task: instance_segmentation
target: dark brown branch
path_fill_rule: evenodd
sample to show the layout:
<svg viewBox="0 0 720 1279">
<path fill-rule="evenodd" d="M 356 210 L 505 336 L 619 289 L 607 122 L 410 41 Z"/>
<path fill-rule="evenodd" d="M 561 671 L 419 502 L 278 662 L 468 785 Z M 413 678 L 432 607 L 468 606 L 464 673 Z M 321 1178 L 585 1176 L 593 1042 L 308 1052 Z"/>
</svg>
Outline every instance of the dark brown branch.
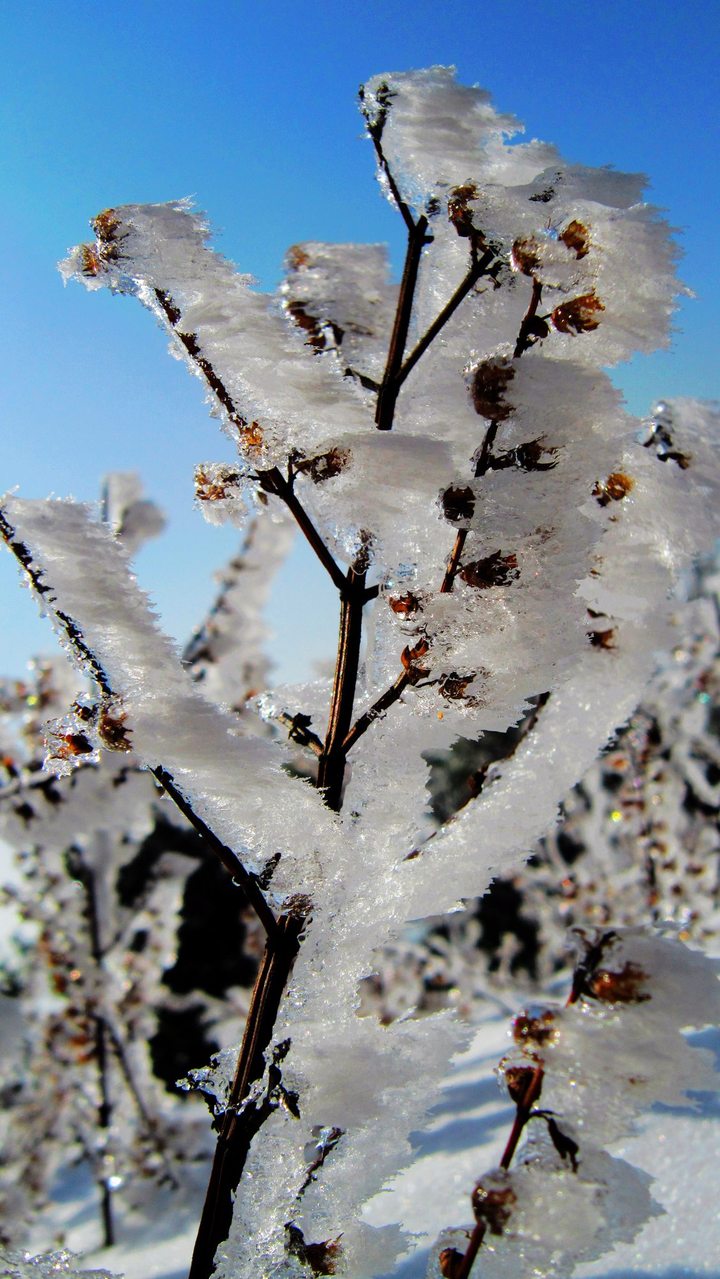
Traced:
<svg viewBox="0 0 720 1279">
<path fill-rule="evenodd" d="M 256 424 L 250 424 L 240 411 L 211 362 L 203 355 L 196 334 L 183 332 L 178 328 L 181 318 L 181 312 L 170 295 L 160 289 L 155 289 L 156 300 L 169 326 L 203 376 L 208 386 L 219 402 L 232 425 L 237 429 L 241 440 Z M 292 486 L 277 467 L 257 471 L 258 481 L 264 490 L 279 497 L 287 506 L 305 537 L 339 590 L 344 579 L 342 571 L 335 561 L 294 492 Z"/>
<path fill-rule="evenodd" d="M 347 752 L 345 741 L 350 729 L 359 664 L 363 608 L 369 597 L 366 587 L 366 572 L 351 567 L 348 572 L 341 598 L 340 625 L 337 657 L 326 738 L 320 760 L 317 788 L 324 791 L 325 804 L 334 811 L 340 810 Z"/>
<path fill-rule="evenodd" d="M 513 354 L 513 359 L 520 359 L 524 353 L 532 344 L 537 312 L 542 295 L 542 285 L 533 277 L 531 297 L 527 310 L 521 322 Z M 441 586 L 441 593 L 448 593 L 452 591 L 455 578 L 460 564 L 460 560 L 468 534 L 468 529 L 460 529 L 457 533 Z M 492 448 L 498 431 L 498 421 L 492 421 L 486 433 L 474 472 L 475 478 L 480 478 L 488 471 L 491 460 Z"/>
<path fill-rule="evenodd" d="M 360 715 L 344 739 L 343 746 L 346 756 L 357 741 L 377 719 L 381 717 L 401 696 L 405 689 L 411 682 L 411 671 L 404 668 L 393 684 L 364 712 Z"/>
<path fill-rule="evenodd" d="M 113 695 L 108 676 L 95 655 L 88 646 L 77 623 L 62 610 L 56 606 L 56 599 L 49 584 L 43 581 L 44 572 L 35 565 L 33 557 L 28 547 L 17 538 L 16 531 L 0 507 L 0 532 L 8 547 L 26 573 L 34 589 L 44 604 L 52 606 L 52 611 L 81 662 L 88 667 L 90 673 L 104 695 L 109 697 Z"/>
<path fill-rule="evenodd" d="M 281 1082 L 276 1062 L 269 1066 L 268 1090 L 263 1098 L 248 1100 L 249 1087 L 262 1076 L 265 1065 L 265 1052 L 269 1044 L 283 994 L 300 942 L 305 920 L 301 911 L 280 916 L 275 934 L 268 938 L 265 954 L 255 984 L 232 1088 L 222 1120 L 211 1174 L 188 1279 L 209 1279 L 214 1270 L 214 1256 L 219 1245 L 228 1237 L 232 1216 L 234 1196 L 242 1174 L 253 1137 L 280 1102 L 276 1093 Z"/>
<path fill-rule="evenodd" d="M 499 1165 L 504 1170 L 508 1169 L 516 1151 L 522 1133 L 533 1113 L 533 1109 L 542 1089 L 543 1071 L 542 1066 L 536 1066 L 532 1071 L 522 1095 L 516 1103 L 516 1112 L 512 1129 Z M 472 1268 L 487 1231 L 487 1222 L 479 1219 L 472 1232 L 466 1251 L 461 1257 L 459 1253 L 452 1253 L 453 1264 L 447 1268 L 452 1275 L 452 1279 L 468 1279 Z"/>
<path fill-rule="evenodd" d="M 105 1143 L 111 1127 L 113 1110 L 110 1088 L 107 1025 L 101 1011 L 89 1005 L 87 1014 L 93 1026 L 94 1052 L 98 1078 L 99 1100 L 97 1109 L 98 1125 Z M 90 952 L 99 985 L 104 952 L 100 930 L 100 913 L 98 908 L 94 870 L 85 862 L 78 848 L 73 848 L 70 855 L 72 859 L 72 872 L 82 885 L 85 895 L 85 913 L 89 932 Z M 103 1247 L 111 1247 L 115 1241 L 115 1232 L 110 1177 L 99 1172 L 97 1179 L 100 1195 L 100 1210 L 103 1229 Z"/>
<path fill-rule="evenodd" d="M 468 534 L 468 528 L 463 528 L 458 530 L 441 585 L 440 593 L 448 593 L 452 591 L 455 578 L 460 564 L 460 560 Z M 493 420 L 486 431 L 481 450 L 476 463 L 474 474 L 475 478 L 481 478 L 488 470 L 492 454 L 492 447 L 497 434 L 498 422 Z"/>
<path fill-rule="evenodd" d="M 328 573 L 337 589 L 342 592 L 345 584 L 345 575 L 330 552 L 295 493 L 292 485 L 282 474 L 278 467 L 258 472 L 258 480 L 264 491 L 278 496 L 286 505 L 309 544 Z"/>
<path fill-rule="evenodd" d="M 391 169 L 386 158 L 382 145 L 382 138 L 387 112 L 386 107 L 378 120 L 373 122 L 363 104 L 363 97 L 361 92 L 361 109 L 366 122 L 368 134 L 372 142 L 379 165 L 385 176 L 392 196 L 409 232 L 413 231 L 415 224 L 410 209 L 402 197 Z"/>
<path fill-rule="evenodd" d="M 402 385 L 408 375 L 474 286 L 484 274 L 496 256 L 492 250 L 487 250 L 483 257 L 473 264 L 465 277 L 434 321 L 404 361 L 397 375 L 397 385 Z"/>
<path fill-rule="evenodd" d="M 513 359 L 519 359 L 532 343 L 534 324 L 538 307 L 542 296 L 542 285 L 537 279 L 533 277 L 531 299 L 526 313 L 522 320 L 513 354 Z"/>
<path fill-rule="evenodd" d="M 277 717 L 278 722 L 287 727 L 289 739 L 310 750 L 318 757 L 322 755 L 323 749 L 323 741 L 310 729 L 310 718 L 300 713 L 293 715 L 282 711 Z"/>
<path fill-rule="evenodd" d="M 396 403 L 400 388 L 399 376 L 402 366 L 409 329 L 422 250 L 433 239 L 427 235 L 428 221 L 423 214 L 416 224 L 411 221 L 408 232 L 408 240 L 404 268 L 399 292 L 394 324 L 389 346 L 386 365 L 377 400 L 375 422 L 378 429 L 389 431 L 392 427 Z"/>
<path fill-rule="evenodd" d="M 251 906 L 255 911 L 269 938 L 277 933 L 278 923 L 259 887 L 255 876 L 245 868 L 238 856 L 230 848 L 226 846 L 196 812 L 177 787 L 171 774 L 160 765 L 149 769 L 164 791 L 201 837 L 231 876 L 243 889 Z"/>
</svg>

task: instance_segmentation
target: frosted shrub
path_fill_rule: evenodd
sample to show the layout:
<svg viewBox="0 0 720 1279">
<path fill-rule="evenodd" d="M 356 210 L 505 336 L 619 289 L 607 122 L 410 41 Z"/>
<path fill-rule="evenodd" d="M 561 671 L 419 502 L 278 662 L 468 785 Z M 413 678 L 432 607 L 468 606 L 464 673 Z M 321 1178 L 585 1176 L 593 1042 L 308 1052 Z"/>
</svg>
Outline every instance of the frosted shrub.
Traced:
<svg viewBox="0 0 720 1279">
<path fill-rule="evenodd" d="M 72 252 L 62 271 L 87 285 L 137 297 L 168 332 L 173 350 L 203 382 L 213 411 L 238 450 L 235 466 L 204 461 L 196 472 L 197 503 L 214 520 L 294 520 L 339 593 L 340 627 L 335 676 L 298 689 L 274 687 L 246 707 L 212 680 L 194 684 L 138 587 L 123 543 L 91 510 L 72 502 L 5 499 L 1 529 L 70 654 L 96 686 L 96 721 L 121 725 L 96 746 L 131 749 L 245 892 L 268 938 L 241 1046 L 196 1075 L 218 1105 L 218 1146 L 190 1278 L 244 1279 L 341 1271 L 357 1279 L 387 1272 L 408 1243 L 399 1227 L 370 1228 L 360 1208 L 410 1156 L 408 1133 L 419 1125 L 466 1030 L 446 1016 L 399 1020 L 388 1027 L 356 1014 L 359 982 L 372 970 L 374 949 L 401 936 L 407 922 L 446 912 L 517 866 L 556 819 L 559 803 L 633 709 L 663 650 L 674 644 L 677 583 L 717 532 L 718 486 L 713 411 L 695 404 L 645 428 L 626 413 L 604 367 L 667 342 L 677 285 L 667 225 L 642 198 L 639 177 L 566 164 L 553 146 L 515 140 L 519 125 L 443 68 L 371 79 L 360 98 L 382 188 L 407 228 L 407 253 L 400 286 L 391 284 L 378 246 L 299 244 L 290 249 L 284 284 L 269 298 L 208 247 L 209 227 L 186 202 L 107 209 L 92 221 L 96 239 Z M 507 734 L 507 751 L 486 770 L 474 799 L 438 832 L 427 815 L 428 754 L 447 752 L 458 737 Z M 589 1151 L 568 1192 L 582 1197 L 585 1218 L 603 1213 L 606 1158 Z M 551 1142 L 535 1160 L 554 1187 L 560 1150 Z"/>
</svg>

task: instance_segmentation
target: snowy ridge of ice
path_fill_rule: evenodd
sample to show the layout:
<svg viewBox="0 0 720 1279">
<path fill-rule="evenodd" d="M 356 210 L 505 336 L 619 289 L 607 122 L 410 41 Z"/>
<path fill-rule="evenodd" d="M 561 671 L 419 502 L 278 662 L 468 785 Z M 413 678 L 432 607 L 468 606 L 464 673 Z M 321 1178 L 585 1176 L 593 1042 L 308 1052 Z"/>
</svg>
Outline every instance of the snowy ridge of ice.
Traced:
<svg viewBox="0 0 720 1279">
<path fill-rule="evenodd" d="M 20 539 L 28 546 L 49 590 L 40 601 L 53 617 L 55 604 L 79 626 L 85 642 L 100 663 L 115 695 L 121 699 L 133 750 L 149 768 L 161 766 L 172 774 L 178 787 L 192 800 L 197 812 L 220 838 L 242 856 L 249 869 L 260 869 L 267 858 L 279 851 L 301 859 L 314 849 L 317 841 L 330 838 L 332 820 L 317 794 L 282 771 L 280 753 L 267 739 L 238 737 L 236 721 L 202 698 L 181 665 L 174 647 L 159 629 L 145 597 L 132 577 L 126 554 L 105 527 L 92 520 L 90 509 L 68 501 L 29 501 L 9 497 L 3 506 Z M 293 814 L 293 848 L 288 851 L 288 827 L 283 795 Z"/>
</svg>

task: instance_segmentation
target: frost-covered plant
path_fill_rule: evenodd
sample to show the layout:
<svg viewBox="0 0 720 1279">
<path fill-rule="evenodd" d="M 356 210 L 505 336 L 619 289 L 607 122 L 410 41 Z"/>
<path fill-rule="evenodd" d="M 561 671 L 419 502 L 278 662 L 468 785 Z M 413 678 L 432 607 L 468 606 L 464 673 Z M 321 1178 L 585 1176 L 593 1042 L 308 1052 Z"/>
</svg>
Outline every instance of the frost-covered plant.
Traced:
<svg viewBox="0 0 720 1279">
<path fill-rule="evenodd" d="M 578 1262 L 603 1256 L 617 1241 L 634 1239 L 640 1226 L 657 1210 L 649 1194 L 647 1174 L 608 1154 L 606 1146 L 631 1132 L 642 1111 L 654 1103 L 694 1108 L 688 1092 L 718 1088 L 712 1053 L 689 1047 L 680 1030 L 720 1018 L 720 992 L 716 963 L 672 940 L 630 929 L 578 934 L 579 960 L 566 1006 L 535 1006 L 519 1015 L 513 1023 L 514 1050 L 500 1063 L 500 1077 L 517 1111 L 499 1166 L 481 1177 L 472 1191 L 473 1229 L 447 1231 L 435 1246 L 428 1270 L 428 1279 L 466 1279 L 481 1248 L 481 1273 L 488 1277 L 567 1275 Z"/>
<path fill-rule="evenodd" d="M 371 79 L 360 98 L 383 189 L 405 223 L 408 247 L 400 287 L 391 285 L 378 247 L 302 244 L 289 251 L 286 280 L 275 297 L 264 297 L 207 246 L 208 227 L 185 203 L 107 209 L 94 220 L 95 242 L 73 251 L 64 273 L 139 298 L 167 330 L 238 449 L 237 465 L 203 463 L 196 476 L 199 503 L 215 516 L 243 520 L 258 501 L 292 516 L 339 593 L 340 631 L 334 680 L 267 691 L 256 707 L 276 735 L 257 734 L 192 684 L 134 581 L 124 549 L 92 512 L 71 502 L 4 501 L 1 529 L 72 655 L 95 682 L 100 710 L 120 722 L 137 755 L 246 893 L 268 937 L 239 1054 L 227 1053 L 199 1081 L 218 1098 L 220 1139 L 192 1267 L 192 1279 L 328 1273 L 324 1254 L 332 1241 L 334 1266 L 358 1279 L 386 1271 L 405 1244 L 399 1228 L 374 1230 L 361 1219 L 360 1207 L 410 1155 L 408 1133 L 420 1123 L 463 1030 L 443 1015 L 385 1025 L 356 1014 L 359 981 L 373 969 L 373 952 L 414 920 L 447 911 L 520 862 L 555 819 L 559 803 L 633 709 L 662 649 L 673 645 L 674 590 L 696 553 L 715 537 L 718 480 L 711 411 L 698 405 L 644 438 L 602 369 L 665 342 L 677 287 L 667 226 L 642 199 L 641 178 L 566 164 L 551 145 L 515 142 L 518 124 L 443 68 Z M 477 796 L 437 833 L 427 813 L 427 753 L 448 750 L 457 738 L 514 729 Z"/>
<path fill-rule="evenodd" d="M 150 1177 L 176 1187 L 183 1162 L 208 1154 L 201 1114 L 176 1102 L 159 1083 L 171 1084 L 237 1033 L 263 944 L 240 889 L 228 894 L 226 879 L 182 814 L 165 803 L 135 755 L 123 721 L 98 706 L 61 658 L 35 662 L 25 680 L 7 680 L 0 686 L 3 780 L 0 790 L 0 832 L 18 852 L 19 878 L 6 893 L 32 931 L 12 971 L 25 1019 L 23 1042 L 11 1055 L 2 1081 L 4 1101 L 0 1182 L 0 1240 L 21 1240 L 33 1213 L 45 1206 L 48 1187 L 60 1169 L 79 1155 L 90 1162 L 99 1188 L 104 1243 L 117 1239 L 114 1202 L 121 1186 L 125 1203 L 148 1193 L 135 1182 Z M 182 660 L 195 681 L 220 690 L 239 717 L 267 667 L 260 608 L 274 567 L 283 559 L 289 543 L 281 525 L 256 519 L 243 545 L 226 569 L 209 616 L 189 641 Z M 136 476 L 113 474 L 105 484 L 102 519 L 130 551 L 163 525 L 156 506 L 142 499 Z"/>
</svg>

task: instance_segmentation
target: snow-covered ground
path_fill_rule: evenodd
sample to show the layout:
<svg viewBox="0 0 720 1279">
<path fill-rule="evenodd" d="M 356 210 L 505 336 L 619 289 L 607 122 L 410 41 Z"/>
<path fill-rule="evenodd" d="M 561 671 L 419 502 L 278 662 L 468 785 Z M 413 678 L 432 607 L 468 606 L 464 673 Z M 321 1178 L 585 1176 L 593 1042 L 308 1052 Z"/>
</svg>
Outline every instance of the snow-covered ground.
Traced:
<svg viewBox="0 0 720 1279">
<path fill-rule="evenodd" d="M 375 1226 L 398 1220 L 417 1237 L 417 1249 L 394 1271 L 395 1279 L 424 1279 L 429 1247 L 440 1231 L 450 1225 L 467 1226 L 471 1218 L 469 1195 L 479 1176 L 497 1163 L 511 1126 L 513 1109 L 499 1090 L 495 1076 L 497 1061 L 508 1050 L 508 1016 L 501 1009 L 490 1014 L 479 1028 L 468 1051 L 460 1057 L 425 1130 L 415 1135 L 417 1158 L 410 1169 L 399 1175 L 391 1187 L 367 1206 L 365 1218 Z M 576 1268 L 577 1279 L 621 1279 L 632 1274 L 643 1279 L 720 1279 L 720 1216 L 717 1211 L 718 1173 L 720 1166 L 720 1101 L 716 1094 L 698 1094 L 696 1111 L 657 1106 L 636 1136 L 612 1150 L 653 1176 L 652 1194 L 665 1211 L 650 1221 L 633 1243 L 616 1246 L 597 1262 Z M 159 1192 L 151 1216 L 130 1214 L 121 1221 L 122 1240 L 112 1249 L 97 1249 L 98 1223 L 95 1187 L 82 1168 L 60 1186 L 51 1212 L 31 1240 L 37 1251 L 61 1245 L 82 1256 L 83 1269 L 103 1269 L 130 1279 L 186 1279 L 204 1185 L 204 1172 L 199 1170 L 180 1196 Z M 690 1035 L 690 1043 L 713 1050 L 720 1059 L 720 1032 L 713 1030 Z M 482 1257 L 475 1266 L 482 1276 Z"/>
</svg>

